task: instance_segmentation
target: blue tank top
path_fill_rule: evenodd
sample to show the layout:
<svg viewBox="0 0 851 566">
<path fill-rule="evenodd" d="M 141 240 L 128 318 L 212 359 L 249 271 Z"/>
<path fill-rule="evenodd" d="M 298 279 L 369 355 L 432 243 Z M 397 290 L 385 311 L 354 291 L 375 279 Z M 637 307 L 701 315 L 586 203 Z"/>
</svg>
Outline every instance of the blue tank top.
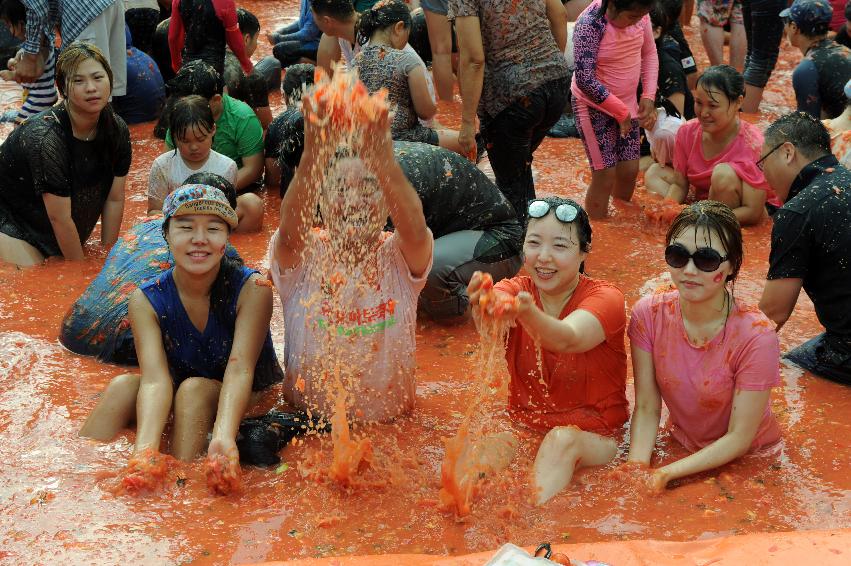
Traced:
<svg viewBox="0 0 851 566">
<path fill-rule="evenodd" d="M 140 287 L 158 316 L 164 347 L 172 378 L 176 386 L 188 377 L 202 377 L 222 381 L 233 344 L 237 301 L 243 285 L 257 271 L 241 265 L 229 275 L 229 293 L 222 308 L 209 313 L 206 327 L 202 333 L 192 323 L 181 301 L 173 277 L 173 268 L 166 271 L 156 279 L 145 284 Z M 272 344 L 271 333 L 267 332 L 263 347 L 256 364 L 252 389 L 258 391 L 284 378 Z"/>
</svg>

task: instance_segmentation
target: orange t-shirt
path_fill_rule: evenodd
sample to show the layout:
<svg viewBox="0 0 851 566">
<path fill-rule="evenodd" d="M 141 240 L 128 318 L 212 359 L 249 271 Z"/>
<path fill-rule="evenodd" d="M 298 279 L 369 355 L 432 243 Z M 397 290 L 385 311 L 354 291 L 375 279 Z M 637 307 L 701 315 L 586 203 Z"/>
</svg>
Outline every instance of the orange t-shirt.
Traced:
<svg viewBox="0 0 851 566">
<path fill-rule="evenodd" d="M 626 318 L 624 295 L 618 288 L 604 281 L 598 281 L 580 274 L 580 280 L 573 294 L 561 312 L 560 320 L 579 309 L 590 312 L 599 320 L 604 330 L 605 341 L 587 352 L 576 354 L 561 354 L 538 349 L 534 341 L 521 324 L 511 329 L 507 344 L 506 357 L 510 374 L 509 410 L 514 418 L 533 428 L 548 430 L 556 426 L 573 425 L 590 432 L 610 434 L 628 420 L 628 403 L 625 393 L 627 368 L 626 363 L 625 338 Z M 537 307 L 542 307 L 538 291 L 529 276 L 519 276 L 496 283 L 495 289 L 515 295 L 522 291 L 531 292 Z"/>
</svg>

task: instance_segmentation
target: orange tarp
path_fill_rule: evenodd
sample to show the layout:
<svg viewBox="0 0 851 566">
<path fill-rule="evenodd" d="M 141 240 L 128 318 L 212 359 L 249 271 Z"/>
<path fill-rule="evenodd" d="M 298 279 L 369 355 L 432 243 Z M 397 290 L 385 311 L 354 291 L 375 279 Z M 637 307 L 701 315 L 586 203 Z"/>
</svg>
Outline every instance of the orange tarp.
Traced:
<svg viewBox="0 0 851 566">
<path fill-rule="evenodd" d="M 599 560 L 614 566 L 731 566 L 792 565 L 845 566 L 851 563 L 851 529 L 832 531 L 808 531 L 773 533 L 760 533 L 687 542 L 672 542 L 652 540 L 643 540 L 554 545 L 552 550 L 564 553 L 577 560 Z M 495 552 L 493 551 L 454 557 L 406 554 L 402 555 L 358 556 L 316 559 L 305 559 L 283 562 L 268 562 L 265 566 L 482 566 Z"/>
</svg>

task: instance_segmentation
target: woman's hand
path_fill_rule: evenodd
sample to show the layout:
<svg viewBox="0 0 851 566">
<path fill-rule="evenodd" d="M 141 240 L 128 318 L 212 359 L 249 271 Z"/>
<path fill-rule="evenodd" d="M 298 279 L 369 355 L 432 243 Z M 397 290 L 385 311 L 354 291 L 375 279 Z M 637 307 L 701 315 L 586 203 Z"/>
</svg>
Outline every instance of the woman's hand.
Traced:
<svg viewBox="0 0 851 566">
<path fill-rule="evenodd" d="M 654 101 L 646 98 L 641 98 L 639 104 L 639 108 L 638 115 L 639 125 L 646 130 L 652 130 L 655 125 L 657 117 Z"/>
<path fill-rule="evenodd" d="M 653 469 L 649 465 L 642 462 L 634 461 L 628 461 L 623 463 L 610 472 L 608 476 L 610 480 L 620 483 L 625 483 L 632 486 L 640 493 L 645 493 L 651 495 L 657 495 L 663 493 L 668 483 L 667 474 L 663 473 L 663 468 Z"/>
<path fill-rule="evenodd" d="M 329 148 L 332 153 L 339 143 L 342 135 L 341 129 L 333 126 L 331 119 L 331 110 L 328 102 L 324 96 L 319 96 L 314 92 L 302 96 L 302 111 L 304 119 L 304 153 L 317 153 L 321 147 Z"/>
<path fill-rule="evenodd" d="M 458 135 L 458 142 L 465 156 L 469 158 L 472 156 L 472 160 L 475 164 L 477 149 L 475 140 L 476 128 L 475 124 L 463 120 Z"/>
<path fill-rule="evenodd" d="M 664 471 L 663 467 L 658 469 L 654 470 L 648 479 L 647 485 L 652 495 L 660 495 L 666 490 L 669 480 L 667 475 Z"/>
<path fill-rule="evenodd" d="M 385 169 L 388 164 L 395 162 L 392 137 L 390 131 L 390 110 L 385 106 L 375 109 L 374 115 L 364 120 L 359 140 L 355 143 L 354 152 L 361 157 L 368 169 L 374 173 Z"/>
<path fill-rule="evenodd" d="M 208 448 L 207 460 L 205 464 L 205 470 L 208 487 L 212 493 L 219 495 L 227 495 L 240 489 L 241 485 L 241 470 L 239 464 L 239 453 L 234 440 L 230 439 L 214 438 Z"/>
<path fill-rule="evenodd" d="M 117 492 L 132 495 L 136 495 L 143 492 L 157 490 L 163 485 L 170 469 L 175 466 L 176 462 L 172 456 L 162 454 L 151 448 L 137 452 L 131 457 L 123 474 Z"/>
<path fill-rule="evenodd" d="M 493 286 L 493 280 L 490 274 L 476 271 L 472 277 L 467 289 L 473 316 L 478 320 L 484 315 L 495 319 L 514 320 L 519 314 L 522 301 L 523 309 L 527 309 L 532 305 L 531 296 L 527 293 L 522 293 L 516 298 L 507 293 L 495 290 Z M 520 299 L 520 295 L 527 295 L 529 298 Z"/>
</svg>

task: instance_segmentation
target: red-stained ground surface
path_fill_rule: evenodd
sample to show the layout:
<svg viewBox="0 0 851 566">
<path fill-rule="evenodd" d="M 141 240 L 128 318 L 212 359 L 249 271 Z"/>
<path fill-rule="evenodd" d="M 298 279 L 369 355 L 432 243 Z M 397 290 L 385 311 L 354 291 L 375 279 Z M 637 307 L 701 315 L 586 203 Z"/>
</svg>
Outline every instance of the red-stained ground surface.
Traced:
<svg viewBox="0 0 851 566">
<path fill-rule="evenodd" d="M 302 479 L 300 469 L 330 460 L 330 446 L 314 438 L 282 451 L 288 469 L 245 469 L 243 494 L 218 498 L 208 494 L 201 463 L 180 466 L 161 493 L 135 498 L 111 494 L 111 476 L 123 468 L 132 452 L 132 430 L 107 444 L 77 438 L 77 432 L 108 380 L 124 370 L 63 351 L 56 338 L 63 313 L 100 269 L 105 253 L 92 243 L 87 261 L 71 264 L 51 260 L 44 266 L 24 271 L 0 265 L 0 563 L 202 564 L 257 561 L 350 554 L 418 553 L 459 554 L 486 551 L 509 541 L 520 544 L 610 541 L 647 538 L 682 541 L 745 533 L 851 528 L 851 478 L 848 473 L 851 453 L 851 390 L 784 366 L 783 385 L 771 397 L 786 440 L 778 455 L 744 458 L 722 469 L 676 484 L 661 496 L 650 499 L 606 478 L 606 469 L 580 472 L 576 483 L 541 509 L 528 503 L 528 473 L 540 436 L 518 428 L 521 445 L 518 456 L 505 474 L 487 484 L 463 522 L 436 510 L 444 437 L 454 434 L 470 396 L 471 363 L 478 340 L 472 325 L 445 329 L 422 320 L 418 327 L 418 400 L 413 415 L 367 430 L 375 446 L 375 464 L 360 484 L 345 491 L 333 485 Z M 633 204 L 618 206 L 610 220 L 594 223 L 593 251 L 587 264 L 592 276 L 615 282 L 624 290 L 629 304 L 657 285 L 664 271 L 662 229 L 646 220 L 640 187 Z M 589 172 L 580 141 L 547 139 L 536 154 L 537 190 L 581 199 Z M 146 183 L 151 162 L 164 148 L 151 135 L 152 125 L 131 127 L 134 153 L 124 219 L 125 230 L 144 215 Z M 751 304 L 758 302 L 767 265 L 770 223 L 745 230 L 746 257 L 734 296 Z M 768 89 L 762 115 L 750 119 L 762 126 L 794 104 L 789 75 L 800 56 L 786 45 Z M 263 268 L 267 242 L 277 222 L 280 198 L 265 192 L 266 225 L 258 235 L 234 235 L 233 242 L 249 265 Z M 784 350 L 821 331 L 810 302 L 804 297 L 779 337 Z M 259 15 L 265 32 L 297 15 L 296 1 L 241 3 Z M 683 451 L 663 434 L 659 454 L 665 460 L 681 456 Z M 440 122 L 457 127 L 459 102 L 441 107 Z M 272 332 L 279 348 L 284 335 L 277 303 Z M 702 55 L 695 19 L 688 34 L 694 50 Z M 264 408 L 279 404 L 280 391 L 270 392 Z M 281 109 L 280 96 L 275 94 L 272 109 Z M 269 54 L 270 46 L 261 44 L 260 54 Z"/>
</svg>

